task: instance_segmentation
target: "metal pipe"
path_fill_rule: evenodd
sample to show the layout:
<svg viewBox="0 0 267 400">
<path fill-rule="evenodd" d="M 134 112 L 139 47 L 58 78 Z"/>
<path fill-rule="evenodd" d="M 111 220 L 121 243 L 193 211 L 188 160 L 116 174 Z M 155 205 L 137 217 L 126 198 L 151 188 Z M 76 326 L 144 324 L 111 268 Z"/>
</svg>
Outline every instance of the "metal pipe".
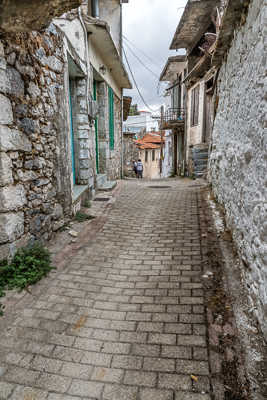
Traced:
<svg viewBox="0 0 267 400">
<path fill-rule="evenodd" d="M 99 0 L 91 0 L 91 1 L 92 17 L 97 18 L 99 18 Z"/>
</svg>

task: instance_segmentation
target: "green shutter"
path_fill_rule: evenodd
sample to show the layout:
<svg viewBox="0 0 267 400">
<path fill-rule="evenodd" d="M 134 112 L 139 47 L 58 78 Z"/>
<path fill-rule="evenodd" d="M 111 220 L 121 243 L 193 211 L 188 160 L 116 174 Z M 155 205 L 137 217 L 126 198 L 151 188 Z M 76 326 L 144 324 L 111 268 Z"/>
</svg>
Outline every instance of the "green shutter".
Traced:
<svg viewBox="0 0 267 400">
<path fill-rule="evenodd" d="M 96 158 L 96 172 L 98 175 L 99 171 L 99 152 L 98 135 L 98 119 L 96 116 L 95 123 L 95 140 Z M 94 79 L 93 84 L 93 98 L 96 102 L 97 98 L 97 83 Z"/>
<path fill-rule="evenodd" d="M 114 95 L 113 90 L 109 87 L 108 93 L 109 101 L 109 137 L 110 149 L 113 150 L 114 150 Z"/>
</svg>

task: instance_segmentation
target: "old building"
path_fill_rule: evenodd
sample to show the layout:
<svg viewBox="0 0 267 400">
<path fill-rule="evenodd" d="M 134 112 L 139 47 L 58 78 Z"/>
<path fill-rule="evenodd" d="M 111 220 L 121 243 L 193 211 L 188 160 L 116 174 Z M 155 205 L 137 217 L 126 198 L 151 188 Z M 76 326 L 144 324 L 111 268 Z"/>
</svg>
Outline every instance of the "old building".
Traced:
<svg viewBox="0 0 267 400">
<path fill-rule="evenodd" d="M 141 132 L 142 133 L 149 132 L 158 130 L 158 122 L 157 118 L 153 118 L 153 116 L 151 112 L 147 111 L 138 111 L 138 115 L 130 115 L 124 123 L 124 132 L 128 131 L 132 132 L 138 136 L 139 137 Z"/>
<path fill-rule="evenodd" d="M 13 253 L 16 248 L 33 240 L 42 238 L 47 239 L 64 224 L 66 219 L 80 209 L 82 201 L 92 196 L 98 185 L 109 187 L 107 180 L 120 178 L 122 168 L 121 152 L 122 146 L 122 88 L 131 86 L 121 59 L 121 4 L 119 0 L 107 3 L 101 1 L 83 2 L 83 8 L 75 9 L 54 20 L 46 29 L 40 32 L 34 31 L 23 33 L 7 33 L 2 35 L 0 48 L 1 66 L 0 104 L 0 246 L 1 258 Z"/>
<path fill-rule="evenodd" d="M 143 178 L 152 179 L 158 179 L 162 177 L 163 169 L 164 150 L 165 138 L 161 136 L 159 132 L 152 132 L 148 133 L 141 139 L 136 140 L 135 143 L 138 149 L 138 159 L 141 159 L 143 166 Z"/>
<path fill-rule="evenodd" d="M 185 175 L 185 154 L 184 149 L 186 137 L 185 135 L 186 129 L 185 123 L 186 95 L 186 88 L 183 81 L 187 73 L 187 62 L 185 56 L 175 56 L 169 57 L 160 77 L 160 81 L 168 82 L 168 87 L 166 90 L 166 95 L 170 97 L 170 106 L 165 109 L 162 120 L 160 122 L 160 127 L 167 132 L 170 131 L 172 140 L 172 169 L 171 173 L 174 175 Z"/>
<path fill-rule="evenodd" d="M 216 199 L 224 206 L 227 226 L 231 231 L 240 256 L 241 274 L 252 312 L 257 319 L 263 333 L 267 338 L 266 247 L 266 148 L 266 134 L 264 130 L 266 118 L 266 93 L 264 82 L 266 63 L 266 36 L 264 31 L 266 24 L 266 5 L 260 0 L 243 1 L 203 0 L 199 1 L 189 0 L 179 23 L 171 44 L 173 50 L 186 49 L 186 74 L 181 80 L 186 89 L 184 157 L 187 173 L 196 177 L 208 175 Z M 179 74 L 184 64 L 177 65 L 171 69 L 169 60 L 161 78 L 168 81 L 172 84 L 175 74 Z"/>
</svg>

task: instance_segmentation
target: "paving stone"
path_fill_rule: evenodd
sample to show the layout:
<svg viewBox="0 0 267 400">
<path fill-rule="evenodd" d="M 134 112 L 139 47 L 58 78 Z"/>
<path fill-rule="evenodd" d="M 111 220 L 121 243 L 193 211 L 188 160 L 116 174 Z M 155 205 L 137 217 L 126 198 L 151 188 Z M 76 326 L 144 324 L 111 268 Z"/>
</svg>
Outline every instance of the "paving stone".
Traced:
<svg viewBox="0 0 267 400">
<path fill-rule="evenodd" d="M 142 365 L 142 357 L 133 356 L 123 355 L 114 355 L 113 358 L 112 363 L 112 367 L 116 368 L 133 369 L 141 369 Z"/>
<path fill-rule="evenodd" d="M 121 383 L 124 372 L 122 369 L 111 368 L 97 367 L 95 367 L 91 379 L 95 381 L 107 382 L 114 383 Z"/>
<path fill-rule="evenodd" d="M 149 357 L 145 357 L 144 359 L 144 363 L 143 367 L 145 370 L 152 371 L 162 371 L 171 372 L 175 370 L 175 360 L 173 359 L 153 358 Z"/>
<path fill-rule="evenodd" d="M 200 393 L 210 389 L 205 324 L 205 309 L 203 303 L 203 287 L 200 279 L 201 273 L 200 237 L 195 189 L 187 187 L 186 181 L 171 180 L 169 184 L 174 188 L 168 191 L 147 190 L 147 182 L 121 181 L 121 192 L 117 192 L 115 201 L 105 214 L 105 222 L 83 248 L 74 251 L 63 270 L 54 272 L 40 283 L 40 294 L 22 305 L 8 335 L 2 334 L 0 340 L 0 351 L 9 349 L 9 355 L 5 358 L 8 368 L 1 378 L 0 391 L 12 400 L 16 390 L 22 400 L 25 387 L 39 392 L 38 398 L 48 400 L 150 400 L 210 400 L 209 395 Z M 190 374 L 198 375 L 198 382 L 192 382 Z"/>
<path fill-rule="evenodd" d="M 171 374 L 159 374 L 159 381 L 158 386 L 161 388 L 177 390 L 191 390 L 192 386 L 192 384 L 190 376 Z"/>
<path fill-rule="evenodd" d="M 92 366 L 76 363 L 64 362 L 61 369 L 60 374 L 64 376 L 80 379 L 85 380 L 89 380 L 93 370 Z"/>
<path fill-rule="evenodd" d="M 45 373 L 41 373 L 39 377 L 36 381 L 37 386 L 50 391 L 62 392 L 63 393 L 67 391 L 71 383 L 71 379 L 68 377 L 63 377 L 58 375 Z"/>
<path fill-rule="evenodd" d="M 162 350 L 161 353 L 162 357 L 167 357 L 183 359 L 191 359 L 192 357 L 192 350 L 190 347 L 178 346 L 162 346 Z"/>
<path fill-rule="evenodd" d="M 88 382 L 81 380 L 74 379 L 71 384 L 70 388 L 68 392 L 69 393 L 73 395 L 80 396 L 91 397 L 100 398 L 102 390 L 104 385 L 102 383 L 98 382 Z"/>
<path fill-rule="evenodd" d="M 175 400 L 211 400 L 211 398 L 209 394 L 191 393 L 180 392 L 176 392 L 175 395 Z"/>
<path fill-rule="evenodd" d="M 153 344 L 168 344 L 172 345 L 176 344 L 176 335 L 174 334 L 163 334 L 151 333 L 153 334 L 149 334 L 148 341 L 148 343 Z"/>
<path fill-rule="evenodd" d="M 156 386 L 157 375 L 155 373 L 140 371 L 126 371 L 124 379 L 125 384 L 141 386 L 154 387 Z"/>
<path fill-rule="evenodd" d="M 118 385 L 105 385 L 104 391 L 103 394 L 103 400 L 137 400 L 137 395 L 138 389 L 137 387 L 133 387 Z"/>
<path fill-rule="evenodd" d="M 201 361 L 183 360 L 177 360 L 176 369 L 177 372 L 182 374 L 205 375 L 209 375 L 209 367 L 207 362 L 205 361 Z"/>
<path fill-rule="evenodd" d="M 154 389 L 144 389 L 140 391 L 140 400 L 173 400 L 173 391 Z"/>
</svg>

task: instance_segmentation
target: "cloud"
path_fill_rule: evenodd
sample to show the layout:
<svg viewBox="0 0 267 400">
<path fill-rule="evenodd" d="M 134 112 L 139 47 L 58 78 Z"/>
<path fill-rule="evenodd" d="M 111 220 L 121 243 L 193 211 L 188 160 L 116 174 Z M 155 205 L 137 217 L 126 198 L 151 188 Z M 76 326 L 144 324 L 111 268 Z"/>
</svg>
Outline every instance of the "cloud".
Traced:
<svg viewBox="0 0 267 400">
<path fill-rule="evenodd" d="M 164 99 L 163 95 L 165 85 L 162 82 L 158 91 L 159 78 L 168 57 L 177 53 L 168 49 L 183 11 L 184 10 L 178 8 L 186 5 L 187 0 L 130 0 L 128 4 L 123 4 L 123 34 L 130 42 L 124 39 L 124 47 L 129 63 L 141 92 L 148 105 L 153 109 L 157 108 L 164 103 Z M 137 103 L 140 109 L 147 109 L 140 97 L 135 87 L 133 90 L 125 90 L 125 95 L 133 96 L 133 104 Z M 133 51 L 141 60 L 156 76 L 146 69 L 135 57 L 132 53 Z M 142 51 L 150 58 L 145 57 Z"/>
</svg>

